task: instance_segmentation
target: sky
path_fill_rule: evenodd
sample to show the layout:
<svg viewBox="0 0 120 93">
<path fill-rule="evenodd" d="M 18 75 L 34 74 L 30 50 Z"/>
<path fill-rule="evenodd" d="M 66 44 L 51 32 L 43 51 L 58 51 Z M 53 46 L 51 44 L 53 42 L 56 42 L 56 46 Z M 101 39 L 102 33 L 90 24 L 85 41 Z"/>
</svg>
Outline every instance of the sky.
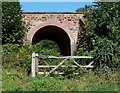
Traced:
<svg viewBox="0 0 120 93">
<path fill-rule="evenodd" d="M 20 3 L 22 7 L 23 12 L 76 12 L 74 11 L 78 8 L 84 7 L 87 3 L 87 5 L 91 5 L 93 3 L 91 2 L 24 2 L 20 1 Z"/>
</svg>

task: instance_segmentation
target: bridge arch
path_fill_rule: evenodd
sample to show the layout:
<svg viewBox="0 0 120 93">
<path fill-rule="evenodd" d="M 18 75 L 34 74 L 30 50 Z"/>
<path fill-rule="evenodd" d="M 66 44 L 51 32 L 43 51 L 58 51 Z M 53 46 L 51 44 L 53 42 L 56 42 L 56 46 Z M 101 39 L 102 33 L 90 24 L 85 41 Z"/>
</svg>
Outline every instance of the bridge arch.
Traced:
<svg viewBox="0 0 120 93">
<path fill-rule="evenodd" d="M 64 55 L 72 55 L 72 49 L 73 49 L 75 44 L 74 44 L 75 42 L 71 32 L 70 33 L 69 28 L 68 30 L 66 26 L 66 28 L 60 24 L 55 22 L 46 22 L 43 24 L 41 24 L 36 27 L 32 30 L 28 32 L 27 36 L 27 40 L 31 43 L 34 44 L 32 43 L 36 43 L 42 40 L 47 39 L 51 40 L 57 43 L 61 51 L 61 54 Z"/>
</svg>

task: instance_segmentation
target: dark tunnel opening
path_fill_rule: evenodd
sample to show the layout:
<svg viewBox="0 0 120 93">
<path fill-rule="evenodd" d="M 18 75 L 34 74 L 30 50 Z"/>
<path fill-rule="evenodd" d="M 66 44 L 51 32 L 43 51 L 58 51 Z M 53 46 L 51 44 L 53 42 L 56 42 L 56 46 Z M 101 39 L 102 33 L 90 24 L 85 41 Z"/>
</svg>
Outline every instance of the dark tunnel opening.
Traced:
<svg viewBox="0 0 120 93">
<path fill-rule="evenodd" d="M 51 40 L 55 42 L 57 42 L 55 43 L 59 46 L 61 53 L 61 55 L 66 56 L 70 56 L 71 55 L 70 40 L 69 36 L 67 34 L 63 29 L 56 26 L 46 26 L 42 28 L 37 31 L 34 35 L 32 40 L 32 44 L 36 44 L 38 42 L 42 40 L 49 39 L 47 40 Z"/>
</svg>

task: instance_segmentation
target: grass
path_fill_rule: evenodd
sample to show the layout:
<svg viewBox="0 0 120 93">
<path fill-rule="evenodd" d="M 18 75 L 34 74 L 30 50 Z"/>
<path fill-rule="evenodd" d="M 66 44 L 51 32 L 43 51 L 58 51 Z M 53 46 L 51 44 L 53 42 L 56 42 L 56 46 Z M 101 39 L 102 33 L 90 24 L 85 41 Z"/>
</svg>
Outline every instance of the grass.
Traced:
<svg viewBox="0 0 120 93">
<path fill-rule="evenodd" d="M 68 69 L 62 70 L 68 74 L 64 76 L 58 75 L 56 75 L 45 77 L 43 75 L 39 75 L 34 78 L 29 75 L 31 64 L 31 56 L 32 52 L 35 52 L 41 54 L 47 55 L 51 54 L 55 55 L 59 55 L 59 50 L 56 48 L 50 49 L 52 46 L 52 44 L 46 44 L 51 45 L 47 48 L 43 49 L 40 45 L 39 43 L 31 48 L 29 48 L 28 46 L 20 47 L 16 46 L 18 45 L 11 45 L 13 44 L 8 45 L 4 45 L 3 50 L 4 53 L 2 61 L 3 61 L 2 78 L 2 90 L 5 91 L 119 91 L 119 89 L 118 85 L 120 84 L 118 81 L 119 81 L 118 72 L 114 72 L 106 70 L 105 71 L 107 72 L 98 71 L 100 72 L 95 73 L 94 71 L 90 70 L 86 71 L 78 70 L 76 71 L 79 71 L 80 75 L 73 75 L 72 72 L 75 69 Z M 57 63 L 57 60 L 54 60 L 54 62 L 52 59 L 47 61 L 51 64 L 56 63 Z M 42 44 L 43 45 L 47 43 Z M 41 60 L 40 60 L 41 62 L 43 61 Z M 69 63 L 71 62 L 69 61 L 68 61 Z M 56 51 L 58 52 L 55 52 Z"/>
<path fill-rule="evenodd" d="M 85 75 L 76 77 L 69 78 L 69 79 L 65 76 L 58 75 L 54 76 L 51 76 L 45 77 L 41 75 L 39 75 L 34 78 L 30 76 L 28 76 L 22 71 L 18 71 L 15 69 L 3 69 L 2 77 L 3 81 L 2 86 L 3 91 L 117 91 L 119 90 L 118 85 L 118 78 L 117 73 L 101 74 L 102 75 L 96 74 L 95 75 L 93 71 L 88 71 Z"/>
</svg>

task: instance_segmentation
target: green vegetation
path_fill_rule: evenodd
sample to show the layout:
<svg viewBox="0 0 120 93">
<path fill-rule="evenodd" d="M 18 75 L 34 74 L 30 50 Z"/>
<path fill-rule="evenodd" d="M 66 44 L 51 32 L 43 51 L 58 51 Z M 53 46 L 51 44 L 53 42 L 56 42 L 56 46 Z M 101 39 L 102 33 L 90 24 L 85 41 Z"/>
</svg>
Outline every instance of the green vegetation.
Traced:
<svg viewBox="0 0 120 93">
<path fill-rule="evenodd" d="M 108 72 L 97 71 L 87 70 L 77 70 L 81 73 L 78 75 L 74 75 L 73 73 L 74 69 L 65 69 L 66 75 L 51 75 L 47 77 L 42 76 L 44 75 L 39 75 L 34 78 L 31 77 L 31 56 L 32 52 L 34 52 L 42 54 L 49 53 L 50 52 L 54 54 L 53 48 L 48 50 L 45 47 L 44 51 L 43 49 L 41 50 L 42 46 L 44 48 L 44 45 L 48 44 L 48 46 L 49 47 L 54 46 L 58 47 L 53 42 L 49 41 L 47 43 L 46 39 L 45 41 L 40 42 L 35 45 L 34 45 L 31 47 L 25 46 L 13 45 L 14 44 L 3 45 L 3 72 L 2 76 L 3 82 L 3 86 L 2 84 L 3 91 L 117 91 L 119 90 L 118 83 L 119 79 L 118 77 L 118 73 L 109 70 Z M 50 63 L 55 62 L 57 62 L 54 60 L 49 60 Z M 59 54 L 59 53 L 60 52 L 56 53 Z M 48 43 L 53 43 L 51 44 Z M 56 50 L 58 49 L 57 47 Z M 38 46 L 39 44 L 39 48 Z"/>
<path fill-rule="evenodd" d="M 3 71 L 3 91 L 118 91 L 119 89 L 118 85 L 117 84 L 119 79 L 117 75 L 117 73 L 113 73 L 105 74 L 102 73 L 97 75 L 90 71 L 84 75 L 78 78 L 78 77 L 69 78 L 69 79 L 65 77 L 60 75 L 56 76 L 51 76 L 46 77 L 38 75 L 37 77 L 33 78 L 30 76 L 28 76 L 21 71 L 14 69 L 9 69 L 11 70 L 5 69 Z"/>
<path fill-rule="evenodd" d="M 31 73 L 30 69 L 31 71 L 31 57 L 33 52 L 38 53 L 40 55 L 60 55 L 60 51 L 58 46 L 57 45 L 57 44 L 52 41 L 48 40 L 43 40 L 38 43 L 32 46 L 31 47 L 26 45 L 22 46 L 21 46 L 17 44 L 9 44 L 3 45 L 3 68 L 9 68 L 7 69 L 17 66 L 20 68 L 18 69 L 24 69 L 26 73 L 30 74 Z M 55 63 L 57 62 L 53 62 L 52 58 L 49 63 Z"/>
<path fill-rule="evenodd" d="M 119 80 L 119 75 L 117 69 L 119 67 L 120 57 L 119 59 L 120 48 L 119 44 L 120 36 L 120 27 L 119 25 L 120 21 L 119 16 L 120 3 L 97 3 L 93 6 L 87 6 L 84 8 L 79 10 L 78 8 L 77 12 L 79 12 L 84 11 L 85 15 L 86 21 L 85 27 L 83 32 L 84 34 L 84 38 L 85 42 L 83 42 L 83 47 L 79 47 L 77 51 L 76 50 L 76 55 L 83 55 L 94 56 L 95 65 L 95 69 L 69 69 L 69 68 L 64 70 L 66 74 L 64 75 L 51 75 L 47 77 L 42 76 L 44 75 L 39 75 L 34 78 L 31 77 L 31 56 L 33 52 L 37 53 L 40 55 L 52 55 L 59 56 L 60 54 L 60 50 L 56 43 L 49 40 L 43 40 L 31 46 L 25 45 L 20 45 L 22 41 L 23 31 L 24 27 L 22 25 L 21 20 L 21 16 L 14 16 L 11 11 L 8 11 L 9 9 L 11 10 L 13 8 L 8 8 L 8 6 L 19 8 L 12 12 L 18 11 L 17 15 L 21 13 L 19 3 L 3 3 L 3 7 L 6 9 L 2 11 L 4 16 L 2 21 L 3 23 L 3 56 L 2 60 L 3 70 L 2 76 L 3 86 L 2 84 L 3 91 L 120 91 L 119 88 L 120 83 Z M 61 60 L 55 60 L 51 59 L 51 60 L 43 60 L 51 63 L 56 63 Z M 86 60 L 76 60 L 84 64 L 88 61 Z M 77 71 L 81 74 L 75 75 L 73 73 L 73 71 Z M 39 59 L 40 62 L 44 61 Z M 16 24 L 16 19 L 17 21 L 18 24 Z M 6 12 L 4 11 L 7 11 L 7 15 Z M 9 24 L 14 23 L 11 25 Z M 19 21 L 17 20 L 20 19 Z M 5 28 L 8 27 L 10 28 Z M 9 33 L 10 30 L 10 35 Z"/>
<path fill-rule="evenodd" d="M 91 6 L 86 6 L 86 7 L 82 9 L 78 9 L 77 12 L 85 11 L 84 14 L 85 14 L 84 18 L 88 20 L 85 21 L 86 24 L 84 30 L 84 36 L 86 40 L 86 42 L 82 50 L 84 50 L 85 53 L 88 52 L 88 54 L 92 54 L 94 57 L 96 63 L 95 64 L 98 69 L 102 69 L 108 67 L 106 68 L 111 68 L 112 70 L 118 68 L 120 59 L 120 41 L 120 24 L 119 26 L 120 20 L 120 13 L 119 15 L 120 7 L 120 3 L 118 2 L 114 3 L 108 2 L 98 2 L 96 3 L 95 3 Z M 81 51 L 77 51 L 78 53 L 78 55 Z M 82 48 L 78 49 L 80 50 Z"/>
<path fill-rule="evenodd" d="M 5 44 L 10 43 L 17 44 L 19 43 L 20 45 L 23 41 L 24 34 L 25 34 L 23 30 L 24 30 L 24 26 L 22 20 L 22 15 L 21 15 L 22 13 L 21 8 L 19 2 L 2 2 L 2 43 Z"/>
</svg>

